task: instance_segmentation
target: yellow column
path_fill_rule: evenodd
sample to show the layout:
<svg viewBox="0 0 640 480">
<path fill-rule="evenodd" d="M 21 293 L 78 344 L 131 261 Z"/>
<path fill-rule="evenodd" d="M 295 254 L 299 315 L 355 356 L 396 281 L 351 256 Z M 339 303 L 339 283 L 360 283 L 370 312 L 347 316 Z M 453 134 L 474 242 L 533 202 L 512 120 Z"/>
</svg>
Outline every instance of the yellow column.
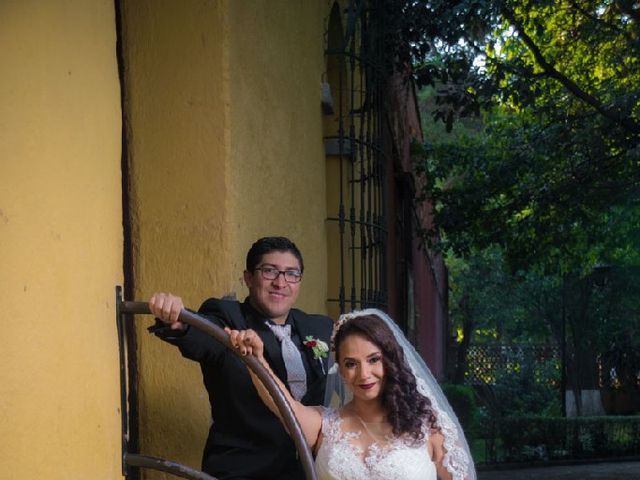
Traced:
<svg viewBox="0 0 640 480">
<path fill-rule="evenodd" d="M 8 479 L 108 479 L 121 478 L 117 340 L 115 328 L 114 285 L 122 282 L 121 141 L 120 94 L 115 50 L 116 40 L 113 1 L 99 0 L 36 1 L 24 0 L 4 0 L 0 5 L 0 99 L 0 290 L 3 299 L 2 358 L 0 369 L 0 477 Z"/>
</svg>

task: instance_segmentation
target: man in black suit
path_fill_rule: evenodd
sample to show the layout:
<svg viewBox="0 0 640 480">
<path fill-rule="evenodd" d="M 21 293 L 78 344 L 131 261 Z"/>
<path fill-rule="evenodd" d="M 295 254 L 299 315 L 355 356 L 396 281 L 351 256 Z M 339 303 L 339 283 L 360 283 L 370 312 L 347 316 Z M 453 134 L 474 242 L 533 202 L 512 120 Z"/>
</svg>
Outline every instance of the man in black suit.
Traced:
<svg viewBox="0 0 640 480">
<path fill-rule="evenodd" d="M 293 443 L 276 416 L 271 413 L 259 398 L 245 366 L 234 354 L 209 336 L 178 321 L 178 315 L 184 306 L 180 297 L 165 293 L 154 293 L 149 302 L 151 311 L 158 318 L 160 327 L 152 327 L 156 335 L 179 348 L 184 357 L 199 362 L 211 405 L 212 423 L 203 454 L 202 470 L 222 480 L 233 479 L 267 479 L 296 480 L 305 478 Z M 293 308 L 299 292 L 304 266 L 300 252 L 293 242 L 283 237 L 266 237 L 255 242 L 247 254 L 244 279 L 250 293 L 243 303 L 212 298 L 205 301 L 197 312 L 220 326 L 238 330 L 251 328 L 259 334 L 265 345 L 265 357 L 280 380 L 307 405 L 319 405 L 323 402 L 327 361 L 324 345 L 328 344 L 333 325 L 329 317 L 308 314 Z M 291 338 L 278 340 L 274 332 L 282 325 L 291 330 Z M 299 365 L 293 374 L 291 364 Z M 322 348 L 311 348 L 314 342 Z M 287 350 L 283 359 L 283 348 Z M 291 360 L 292 351 L 296 358 Z"/>
</svg>

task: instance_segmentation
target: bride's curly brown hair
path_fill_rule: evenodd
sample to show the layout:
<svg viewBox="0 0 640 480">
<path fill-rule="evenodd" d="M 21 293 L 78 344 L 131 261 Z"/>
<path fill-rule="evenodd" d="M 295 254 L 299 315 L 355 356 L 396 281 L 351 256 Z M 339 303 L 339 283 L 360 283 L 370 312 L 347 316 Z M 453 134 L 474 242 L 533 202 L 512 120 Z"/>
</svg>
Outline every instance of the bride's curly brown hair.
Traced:
<svg viewBox="0 0 640 480">
<path fill-rule="evenodd" d="M 416 440 L 422 440 L 424 436 L 423 426 L 426 422 L 429 429 L 437 429 L 436 418 L 429 399 L 418 392 L 416 380 L 405 359 L 404 353 L 391 331 L 384 321 L 375 315 L 364 315 L 349 318 L 341 324 L 335 335 L 333 342 L 336 353 L 336 357 L 340 362 L 340 347 L 347 337 L 355 335 L 360 335 L 380 348 L 382 355 L 384 370 L 384 380 L 381 401 L 394 435 L 398 436 L 408 434 Z"/>
</svg>

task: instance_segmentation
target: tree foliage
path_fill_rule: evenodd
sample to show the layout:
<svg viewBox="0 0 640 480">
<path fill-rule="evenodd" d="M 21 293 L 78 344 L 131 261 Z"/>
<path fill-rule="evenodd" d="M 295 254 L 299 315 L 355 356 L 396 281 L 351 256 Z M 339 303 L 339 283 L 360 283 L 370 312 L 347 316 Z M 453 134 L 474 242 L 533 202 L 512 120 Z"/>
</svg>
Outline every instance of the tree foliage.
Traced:
<svg viewBox="0 0 640 480">
<path fill-rule="evenodd" d="M 405 48 L 398 48 L 398 58 L 415 62 L 417 82 L 434 86 L 431 114 L 455 133 L 450 138 L 427 142 L 419 154 L 418 170 L 423 174 L 423 198 L 434 205 L 435 230 L 424 234 L 429 241 L 437 238 L 458 254 L 467 255 L 472 249 L 500 243 L 513 267 L 546 263 L 549 268 L 561 269 L 582 262 L 603 231 L 639 205 L 640 192 L 640 3 L 631 1 L 544 0 L 536 1 L 422 1 L 400 2 L 408 18 L 400 30 Z M 454 132 L 455 120 L 481 114 L 482 128 L 478 131 Z"/>
<path fill-rule="evenodd" d="M 450 280 L 449 314 L 452 325 L 459 335 L 455 370 L 449 374 L 455 382 L 462 383 L 465 377 L 467 351 L 470 344 L 496 343 L 500 345 L 546 344 L 554 345 L 561 351 L 566 348 L 567 387 L 571 388 L 576 396 L 581 390 L 598 388 L 599 383 L 630 385 L 629 378 L 637 376 L 640 347 L 640 268 L 620 258 L 615 266 L 600 266 L 587 275 L 580 273 L 549 274 L 537 269 L 514 272 L 505 269 L 501 250 L 495 246 L 482 251 L 474 251 L 465 259 L 448 257 Z M 494 381 L 497 395 L 504 387 L 506 392 L 525 386 L 527 376 L 540 367 L 539 359 L 523 358 L 515 371 L 499 372 Z M 549 403 L 558 407 L 560 398 L 558 392 L 560 371 L 556 360 L 545 365 L 543 380 L 537 384 L 534 396 L 540 394 L 557 401 Z M 601 353 L 607 369 L 598 371 L 597 359 Z M 522 392 L 523 398 L 534 391 L 530 385 Z M 512 406 L 523 400 L 514 396 Z M 583 406 L 578 402 L 578 412 Z"/>
<path fill-rule="evenodd" d="M 412 63 L 417 83 L 423 88 L 423 111 L 436 122 L 424 126 L 425 142 L 415 148 L 421 200 L 430 203 L 435 218 L 431 228 L 421 233 L 429 246 L 447 252 L 451 278 L 450 316 L 463 334 L 458 349 L 460 365 L 469 342 L 493 336 L 502 341 L 527 341 L 545 336 L 567 346 L 568 381 L 575 392 L 596 386 L 595 356 L 637 335 L 640 321 L 637 309 L 640 253 L 640 3 L 634 0 L 387 0 L 382 3 L 403 13 L 389 17 L 387 32 L 400 64 Z M 597 278 L 603 270 L 609 273 L 604 284 Z M 633 340 L 630 349 L 640 345 Z"/>
</svg>

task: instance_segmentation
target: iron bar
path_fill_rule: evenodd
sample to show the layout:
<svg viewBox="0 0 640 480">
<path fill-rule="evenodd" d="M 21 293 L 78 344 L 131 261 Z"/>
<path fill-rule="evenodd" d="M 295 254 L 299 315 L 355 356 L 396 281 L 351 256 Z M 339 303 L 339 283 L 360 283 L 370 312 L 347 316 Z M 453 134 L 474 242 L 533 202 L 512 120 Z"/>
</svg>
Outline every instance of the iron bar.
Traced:
<svg viewBox="0 0 640 480">
<path fill-rule="evenodd" d="M 325 54 L 345 57 L 350 59 L 352 58 L 357 62 L 372 68 L 381 74 L 384 73 L 384 66 L 380 64 L 375 63 L 367 57 L 363 57 L 356 55 L 344 50 L 339 50 L 332 49 L 328 50 L 325 50 Z"/>
<path fill-rule="evenodd" d="M 120 402 L 121 424 L 121 444 L 122 452 L 128 451 L 129 429 L 128 421 L 129 421 L 127 402 L 127 377 L 125 351 L 125 323 L 121 316 L 122 290 L 120 286 L 116 286 L 116 322 L 119 352 L 120 384 Z M 123 456 L 122 469 L 122 475 L 126 477 L 127 474 L 126 463 Z"/>
<path fill-rule="evenodd" d="M 345 271 L 344 245 L 345 223 L 344 200 L 344 155 L 343 151 L 344 143 L 344 121 L 343 117 L 344 105 L 344 101 L 342 92 L 344 87 L 345 82 L 342 62 L 339 63 L 339 106 L 338 115 L 339 127 L 338 131 L 339 139 L 339 219 L 340 217 L 339 230 L 340 262 L 340 278 L 339 295 L 340 299 L 339 306 L 340 314 L 345 313 L 345 299 L 346 295 L 345 288 Z"/>
<path fill-rule="evenodd" d="M 367 277 L 366 266 L 367 245 L 366 240 L 366 227 L 363 223 L 366 221 L 365 206 L 365 199 L 366 185 L 365 181 L 366 167 L 366 148 L 359 148 L 359 171 L 360 175 L 359 184 L 359 217 L 360 221 L 359 230 L 360 256 L 359 260 L 360 266 L 360 304 L 365 306 L 366 302 Z M 359 75 L 359 86 L 358 91 L 360 108 L 359 129 L 358 141 L 364 146 L 366 131 L 368 130 L 367 115 L 370 108 L 367 102 L 367 92 L 362 89 L 363 85 L 366 85 L 366 67 L 360 62 L 358 71 Z M 361 38 L 366 39 L 366 15 L 361 18 L 361 27 L 362 29 Z M 360 42 L 360 53 L 365 49 L 365 42 Z M 355 96 L 355 91 L 351 93 Z"/>
<path fill-rule="evenodd" d="M 367 156 L 366 160 L 368 175 L 371 180 L 367 193 L 367 209 L 366 222 L 367 242 L 371 245 L 368 251 L 367 259 L 368 285 L 366 294 L 367 304 L 373 302 L 372 293 L 375 288 L 375 279 L 374 262 L 376 251 L 373 245 L 375 241 L 374 232 L 375 227 L 372 222 L 373 214 L 373 203 L 372 203 L 375 175 L 375 171 L 372 159 L 374 149 L 371 140 L 371 131 L 372 115 L 368 111 L 367 148 Z M 373 102 L 373 95 L 369 93 L 368 101 Z M 369 83 L 369 79 L 366 81 Z"/>
<path fill-rule="evenodd" d="M 379 153 L 383 155 L 382 149 L 380 145 L 374 142 L 370 141 L 363 141 L 357 138 L 354 138 L 353 141 L 355 145 L 363 147 L 368 147 L 373 149 Z M 325 139 L 335 139 L 339 140 L 345 137 L 340 137 L 340 135 L 328 135 L 323 137 Z"/>
<path fill-rule="evenodd" d="M 126 452 L 124 455 L 125 463 L 131 466 L 151 469 L 170 473 L 175 476 L 192 480 L 217 480 L 217 478 L 206 473 L 172 461 L 160 458 Z"/>
<path fill-rule="evenodd" d="M 355 72 L 356 68 L 355 52 L 357 39 L 355 33 L 358 25 L 360 25 L 359 18 L 350 15 L 351 24 L 350 28 L 353 33 L 350 43 L 350 51 L 351 53 L 349 65 L 350 71 L 349 70 L 350 90 L 349 94 L 350 108 L 350 113 L 355 111 L 355 80 L 356 76 Z M 349 177 L 350 183 L 349 195 L 350 207 L 350 244 L 353 248 L 356 243 L 355 205 L 356 201 L 355 184 L 354 182 L 356 177 L 355 172 L 356 158 L 358 158 L 358 150 L 352 149 L 353 155 L 351 160 Z M 353 311 L 356 306 L 356 270 L 355 255 L 351 251 L 350 258 L 351 278 L 350 301 L 350 306 Z M 354 115 L 349 115 L 349 141 L 352 146 L 356 146 L 355 123 Z"/>
<path fill-rule="evenodd" d="M 378 308 L 386 311 L 388 305 L 385 300 L 385 296 L 384 296 L 383 292 L 373 291 L 373 300 L 364 304 L 360 305 L 360 301 L 356 299 L 356 307 L 363 308 Z M 328 298 L 325 300 L 329 303 L 339 303 L 341 299 L 337 298 Z M 379 301 L 375 299 L 382 299 Z"/>
</svg>

